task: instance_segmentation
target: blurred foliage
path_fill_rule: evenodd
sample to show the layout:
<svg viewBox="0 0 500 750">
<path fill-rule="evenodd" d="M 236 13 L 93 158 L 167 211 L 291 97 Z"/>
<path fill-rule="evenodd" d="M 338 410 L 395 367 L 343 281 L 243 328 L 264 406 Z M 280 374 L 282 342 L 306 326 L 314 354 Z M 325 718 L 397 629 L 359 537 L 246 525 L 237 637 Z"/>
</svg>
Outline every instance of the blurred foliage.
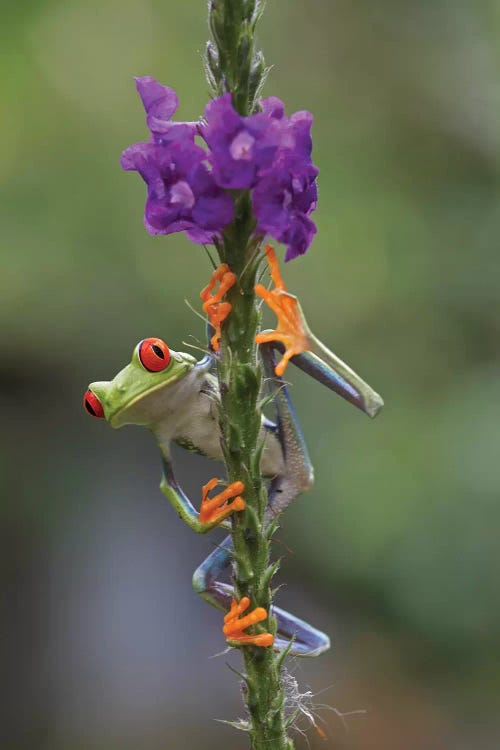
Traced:
<svg viewBox="0 0 500 750">
<path fill-rule="evenodd" d="M 287 541 L 295 553 L 285 566 L 303 586 L 368 630 L 379 628 L 412 644 L 400 652 L 410 671 L 423 643 L 427 675 L 445 660 L 447 672 L 459 674 L 459 692 L 487 705 L 500 688 L 500 677 L 489 662 L 500 630 L 497 572 L 500 566 L 500 467 L 498 452 L 500 285 L 497 256 L 500 231 L 500 136 L 499 121 L 500 4 L 494 0 L 338 2 L 269 1 L 260 42 L 273 69 L 265 90 L 286 100 L 287 112 L 307 108 L 314 113 L 315 162 L 321 167 L 317 239 L 307 255 L 283 268 L 289 288 L 299 296 L 314 332 L 361 373 L 385 397 L 386 409 L 374 424 L 295 371 L 293 394 L 316 471 L 316 488 L 283 519 Z M 0 211 L 2 230 L 1 319 L 1 395 L 6 433 L 1 459 L 5 501 L 1 507 L 9 585 L 16 590 L 40 544 L 55 545 L 69 513 L 90 503 L 98 505 L 123 468 L 116 452 L 140 438 L 114 435 L 82 416 L 79 395 L 89 380 L 110 377 L 128 361 L 133 344 L 145 335 L 161 335 L 176 350 L 192 336 L 203 342 L 203 325 L 183 302 L 186 297 L 195 306 L 210 269 L 204 252 L 181 237 L 150 238 L 142 228 L 143 184 L 118 168 L 121 149 L 148 136 L 132 76 L 150 74 L 179 91 L 181 119 L 195 119 L 203 110 L 207 97 L 200 56 L 207 35 L 204 2 L 175 3 L 164 0 L 8 0 L 1 6 Z M 6 607 L 7 618 L 16 624 L 15 608 Z M 438 747 L 463 747 L 455 739 Z M 144 472 L 138 460 L 129 471 Z"/>
</svg>

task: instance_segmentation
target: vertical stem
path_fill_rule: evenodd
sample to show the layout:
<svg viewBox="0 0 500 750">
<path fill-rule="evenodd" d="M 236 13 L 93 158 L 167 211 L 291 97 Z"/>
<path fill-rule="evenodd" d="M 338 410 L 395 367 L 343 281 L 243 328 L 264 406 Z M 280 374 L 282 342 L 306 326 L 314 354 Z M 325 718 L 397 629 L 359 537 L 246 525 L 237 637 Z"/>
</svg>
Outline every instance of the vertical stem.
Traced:
<svg viewBox="0 0 500 750">
<path fill-rule="evenodd" d="M 236 284 L 226 295 L 233 308 L 222 329 L 221 354 L 218 365 L 218 376 L 221 398 L 221 427 L 225 460 L 229 481 L 243 481 L 245 488 L 246 512 L 234 514 L 232 532 L 234 547 L 233 579 L 238 598 L 249 596 L 252 608 L 258 606 L 270 611 L 271 601 L 270 583 L 273 571 L 269 563 L 270 541 L 263 523 L 268 494 L 261 478 L 259 434 L 261 423 L 261 413 L 258 403 L 262 377 L 255 341 L 259 320 L 254 289 L 260 238 L 251 237 L 255 226 L 249 191 L 241 191 L 235 198 L 235 215 L 218 247 L 221 262 L 227 262 L 237 278 Z M 208 80 L 214 95 L 231 92 L 235 109 L 243 116 L 255 111 L 266 71 L 262 54 L 254 50 L 254 29 L 262 10 L 262 3 L 257 0 L 209 0 L 209 23 L 213 38 L 207 45 L 205 65 Z M 245 699 L 251 723 L 250 732 L 252 750 L 293 750 L 293 743 L 287 738 L 283 711 L 284 693 L 277 659 L 272 648 L 246 646 L 242 648 L 246 671 Z M 276 624 L 269 622 L 268 631 L 273 632 Z"/>
<path fill-rule="evenodd" d="M 218 370 L 221 398 L 221 426 L 224 442 L 224 455 L 230 482 L 241 480 L 245 486 L 246 512 L 233 515 L 234 581 L 238 597 L 249 596 L 253 607 L 260 606 L 269 611 L 271 604 L 270 580 L 273 567 L 269 567 L 270 541 L 264 527 L 264 517 L 268 496 L 261 477 L 259 435 L 261 416 L 258 400 L 261 383 L 261 369 L 256 352 L 255 337 L 258 326 L 258 315 L 254 290 L 256 267 L 255 257 L 256 245 L 250 238 L 252 222 L 249 195 L 245 191 L 237 200 L 238 209 L 236 218 L 226 234 L 221 252 L 222 259 L 227 262 L 237 277 L 237 282 L 227 296 L 232 305 L 231 313 L 223 327 L 221 353 Z M 246 646 L 242 649 L 246 670 L 246 702 L 251 721 L 251 750 L 291 750 L 292 744 L 286 735 L 283 712 L 284 696 L 280 673 L 272 648 Z M 268 629 L 272 631 L 275 624 L 270 624 Z"/>
</svg>

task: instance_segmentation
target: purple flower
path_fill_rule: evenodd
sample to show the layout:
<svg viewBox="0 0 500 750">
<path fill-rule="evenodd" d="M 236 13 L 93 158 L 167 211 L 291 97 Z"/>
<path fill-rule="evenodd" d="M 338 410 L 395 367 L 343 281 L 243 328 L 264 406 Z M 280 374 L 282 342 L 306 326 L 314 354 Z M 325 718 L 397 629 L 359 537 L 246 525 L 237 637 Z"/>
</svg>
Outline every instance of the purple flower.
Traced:
<svg viewBox="0 0 500 750">
<path fill-rule="evenodd" d="M 256 232 L 270 235 L 278 241 L 287 245 L 285 261 L 290 260 L 306 252 L 316 232 L 316 227 L 309 216 L 316 207 L 317 201 L 316 177 L 319 170 L 309 161 L 305 161 L 301 156 L 290 150 L 282 150 L 270 168 L 259 179 L 252 193 L 253 210 L 257 220 Z M 305 145 L 305 139 L 295 147 L 300 152 Z"/>
<path fill-rule="evenodd" d="M 268 234 L 287 245 L 286 261 L 306 252 L 317 229 L 309 216 L 316 207 L 317 197 L 316 178 L 318 171 L 311 161 L 312 145 L 311 133 L 312 115 L 305 111 L 286 117 L 283 102 L 274 96 L 261 101 L 261 112 L 247 117 L 240 116 L 233 107 L 230 93 L 210 101 L 205 109 L 205 123 L 177 123 L 170 121 L 178 106 L 177 96 L 173 90 L 159 83 L 152 76 L 134 79 L 146 113 L 151 137 L 150 143 L 136 143 L 124 151 L 121 162 L 123 169 L 140 172 L 148 188 L 144 219 L 147 230 L 152 234 L 167 234 L 183 230 L 196 243 L 211 243 L 233 219 L 233 202 L 228 190 L 251 190 L 253 210 L 257 221 L 256 234 Z M 205 139 L 208 151 L 194 144 L 197 133 Z"/>
<path fill-rule="evenodd" d="M 178 98 L 174 90 L 157 82 L 152 76 L 135 77 L 136 87 L 147 115 L 146 122 L 152 137 L 152 141 L 160 145 L 166 145 L 171 142 L 186 139 L 193 141 L 197 128 L 197 123 L 171 122 L 171 118 L 178 108 Z"/>
<path fill-rule="evenodd" d="M 210 149 L 210 158 L 216 183 L 227 189 L 247 189 L 254 185 L 259 171 L 270 165 L 281 142 L 284 122 L 280 122 L 283 115 L 283 106 L 279 99 L 265 100 L 263 112 L 247 117 L 240 116 L 232 106 L 231 94 L 226 94 L 208 103 L 205 111 L 206 123 L 200 126 L 200 132 Z"/>
<path fill-rule="evenodd" d="M 121 163 L 123 169 L 130 171 L 138 171 L 148 186 L 144 220 L 147 231 L 151 234 L 168 234 L 184 230 L 193 243 L 211 243 L 214 239 L 231 220 L 233 215 L 233 205 L 231 197 L 215 183 L 206 163 L 206 152 L 189 140 L 183 138 L 165 145 L 155 142 L 134 144 L 123 152 Z"/>
<path fill-rule="evenodd" d="M 233 109 L 230 93 L 209 102 L 206 108 L 206 124 L 200 127 L 200 132 L 209 146 L 214 178 L 219 185 L 227 189 L 251 189 L 254 214 L 257 220 L 257 232 L 270 235 L 287 246 L 286 261 L 307 251 L 317 229 L 309 216 L 316 207 L 317 197 L 316 178 L 318 171 L 311 161 L 312 143 L 311 135 L 312 115 L 305 111 L 296 113 L 289 117 L 285 115 L 283 102 L 274 96 L 262 101 L 262 112 L 244 118 Z"/>
</svg>

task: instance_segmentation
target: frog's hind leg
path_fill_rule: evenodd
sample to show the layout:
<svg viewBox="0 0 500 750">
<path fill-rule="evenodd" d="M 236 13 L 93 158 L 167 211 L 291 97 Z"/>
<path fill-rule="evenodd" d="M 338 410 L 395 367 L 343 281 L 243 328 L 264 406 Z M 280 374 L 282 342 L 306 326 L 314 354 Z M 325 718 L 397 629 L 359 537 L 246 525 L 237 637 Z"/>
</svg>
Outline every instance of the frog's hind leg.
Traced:
<svg viewBox="0 0 500 750">
<path fill-rule="evenodd" d="M 273 403 L 276 409 L 277 423 L 274 428 L 277 432 L 283 455 L 285 467 L 283 471 L 271 481 L 268 496 L 268 505 L 266 519 L 267 523 L 284 510 L 299 495 L 312 487 L 314 480 L 314 472 L 296 413 L 288 391 L 287 384 L 282 378 L 275 375 L 275 359 L 272 345 L 261 345 L 261 354 L 269 389 L 274 392 Z"/>
<path fill-rule="evenodd" d="M 216 580 L 231 563 L 232 551 L 232 540 L 229 535 L 206 559 L 195 572 L 193 578 L 193 588 L 202 598 L 213 606 L 225 612 L 229 612 L 234 595 L 234 589 L 232 585 Z M 330 640 L 328 636 L 304 621 L 281 609 L 273 606 L 271 613 L 277 620 L 277 635 L 274 642 L 275 649 L 281 651 L 288 647 L 293 638 L 290 654 L 297 656 L 317 656 L 330 648 Z"/>
</svg>

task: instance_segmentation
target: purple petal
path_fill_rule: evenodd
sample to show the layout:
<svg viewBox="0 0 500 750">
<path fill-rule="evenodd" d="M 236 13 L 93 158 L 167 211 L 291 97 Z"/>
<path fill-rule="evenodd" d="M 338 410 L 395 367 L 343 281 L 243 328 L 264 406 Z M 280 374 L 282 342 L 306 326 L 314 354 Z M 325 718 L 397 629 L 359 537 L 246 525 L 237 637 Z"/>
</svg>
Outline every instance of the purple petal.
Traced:
<svg viewBox="0 0 500 750">
<path fill-rule="evenodd" d="M 226 193 L 221 192 L 211 195 L 203 195 L 198 198 L 192 212 L 192 217 L 196 224 L 205 229 L 210 229 L 214 231 L 218 231 L 228 225 L 233 217 L 234 211 L 233 202 L 230 196 Z"/>
<path fill-rule="evenodd" d="M 120 162 L 123 169 L 127 171 L 138 171 L 141 176 L 147 184 L 151 184 L 159 175 L 158 163 L 154 151 L 154 145 L 150 143 L 136 143 L 124 150 L 122 154 Z"/>
<path fill-rule="evenodd" d="M 147 115 L 147 123 L 151 130 L 162 132 L 169 123 L 169 121 L 178 108 L 178 99 L 174 90 L 169 87 L 162 85 L 151 76 L 135 77 L 137 90 L 140 96 Z"/>
<path fill-rule="evenodd" d="M 219 236 L 220 232 L 208 231 L 202 230 L 197 227 L 193 227 L 193 228 L 185 230 L 188 237 L 192 242 L 199 244 L 212 244 L 215 237 Z"/>
<path fill-rule="evenodd" d="M 299 215 L 292 223 L 289 229 L 282 240 L 287 246 L 287 250 L 285 256 L 285 261 L 291 260 L 305 253 L 309 247 L 317 230 L 315 225 L 307 216 Z"/>
<path fill-rule="evenodd" d="M 268 97 L 268 98 L 261 100 L 261 104 L 263 113 L 268 117 L 272 117 L 277 119 L 281 119 L 284 115 L 284 104 L 279 98 L 275 97 Z"/>
<path fill-rule="evenodd" d="M 235 130 L 240 127 L 243 119 L 234 109 L 232 103 L 232 95 L 228 93 L 209 102 L 205 109 L 205 115 L 206 123 L 202 127 L 202 134 L 208 144 L 207 133 L 209 138 L 214 138 L 217 140 L 226 133 Z"/>
<path fill-rule="evenodd" d="M 290 127 L 294 137 L 294 149 L 296 154 L 300 154 L 303 158 L 309 158 L 312 151 L 312 144 L 311 129 L 313 121 L 312 113 L 305 111 L 301 111 L 293 114 L 290 118 Z"/>
</svg>

